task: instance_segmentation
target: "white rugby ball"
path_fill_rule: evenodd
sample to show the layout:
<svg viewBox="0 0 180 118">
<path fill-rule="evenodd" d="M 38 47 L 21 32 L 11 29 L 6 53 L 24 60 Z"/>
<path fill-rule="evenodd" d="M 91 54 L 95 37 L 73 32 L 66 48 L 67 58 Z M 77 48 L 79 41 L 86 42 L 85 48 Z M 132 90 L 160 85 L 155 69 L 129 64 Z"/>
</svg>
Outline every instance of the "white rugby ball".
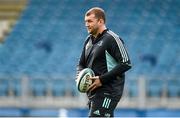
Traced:
<svg viewBox="0 0 180 118">
<path fill-rule="evenodd" d="M 95 75 L 92 69 L 88 68 L 84 68 L 86 69 L 81 70 L 78 76 L 76 81 L 76 85 L 79 91 L 83 93 L 87 92 L 88 87 L 93 83 L 92 80 L 87 79 L 87 78 L 95 76 Z"/>
</svg>

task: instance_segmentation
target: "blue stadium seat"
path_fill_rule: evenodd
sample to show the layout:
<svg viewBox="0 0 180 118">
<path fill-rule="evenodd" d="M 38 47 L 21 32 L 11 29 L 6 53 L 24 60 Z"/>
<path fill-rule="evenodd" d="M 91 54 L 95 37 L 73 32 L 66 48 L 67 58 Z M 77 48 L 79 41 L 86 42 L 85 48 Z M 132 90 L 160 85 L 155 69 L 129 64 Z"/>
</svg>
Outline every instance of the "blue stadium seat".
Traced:
<svg viewBox="0 0 180 118">
<path fill-rule="evenodd" d="M 47 94 L 47 86 L 48 88 L 47 84 L 47 80 L 45 79 L 31 79 L 30 82 L 30 89 L 32 93 L 32 95 L 38 97 L 42 96 L 46 96 Z"/>
<path fill-rule="evenodd" d="M 147 86 L 146 84 L 147 89 L 146 87 L 147 91 L 147 96 L 152 97 L 161 97 L 163 92 L 164 86 L 164 81 L 161 79 L 151 79 L 147 80 Z"/>
<path fill-rule="evenodd" d="M 180 82 L 179 78 L 175 79 L 168 79 L 167 82 L 167 93 L 169 97 L 180 97 L 180 88 L 179 84 L 180 86 Z"/>
<path fill-rule="evenodd" d="M 23 94 L 21 93 L 22 91 L 22 86 L 21 81 L 23 80 L 14 78 L 11 80 L 10 78 L 11 88 L 12 92 L 13 90 L 13 95 L 17 97 L 19 97 Z"/>
<path fill-rule="evenodd" d="M 66 92 L 66 84 L 65 80 L 59 79 L 52 79 L 51 82 L 51 90 L 52 94 L 54 97 L 58 97 L 65 96 Z"/>
<path fill-rule="evenodd" d="M 68 80 L 67 89 L 70 93 L 72 96 L 78 96 L 79 95 L 79 91 L 77 89 L 75 81 L 75 77 L 74 80 Z"/>
<path fill-rule="evenodd" d="M 6 78 L 0 78 L 0 97 L 3 96 L 8 96 L 9 94 L 9 80 Z"/>
<path fill-rule="evenodd" d="M 128 92 L 128 96 L 131 97 L 137 97 L 138 95 L 138 79 L 129 79 L 126 83 Z"/>
</svg>

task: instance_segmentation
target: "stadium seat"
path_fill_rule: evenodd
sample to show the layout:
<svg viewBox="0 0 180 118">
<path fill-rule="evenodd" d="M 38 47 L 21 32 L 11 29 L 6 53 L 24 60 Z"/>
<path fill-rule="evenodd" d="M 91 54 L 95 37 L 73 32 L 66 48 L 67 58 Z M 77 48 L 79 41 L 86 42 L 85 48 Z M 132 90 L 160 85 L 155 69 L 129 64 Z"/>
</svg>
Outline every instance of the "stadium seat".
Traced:
<svg viewBox="0 0 180 118">
<path fill-rule="evenodd" d="M 168 79 L 167 82 L 167 93 L 169 97 L 180 97 L 180 85 L 179 87 L 180 83 L 180 81 L 177 77 L 177 79 Z"/>
<path fill-rule="evenodd" d="M 30 89 L 32 93 L 32 95 L 36 97 L 45 96 L 47 95 L 47 84 L 45 79 L 31 79 L 30 82 Z"/>
<path fill-rule="evenodd" d="M 19 79 L 14 79 L 13 77 L 12 81 L 10 78 L 11 88 L 12 91 L 14 96 L 19 97 L 23 94 L 21 93 L 22 91 L 22 86 L 21 81 L 23 80 Z"/>
<path fill-rule="evenodd" d="M 0 78 L 0 97 L 3 96 L 8 96 L 9 94 L 9 80 L 6 78 Z"/>
<path fill-rule="evenodd" d="M 66 84 L 65 80 L 59 79 L 52 79 L 51 82 L 51 91 L 53 96 L 56 97 L 61 97 L 66 95 Z"/>
<path fill-rule="evenodd" d="M 68 80 L 67 87 L 68 85 L 67 90 L 70 94 L 70 95 L 78 97 L 77 96 L 79 95 L 79 91 L 78 91 L 76 86 L 75 79 L 73 80 Z"/>
<path fill-rule="evenodd" d="M 138 80 L 136 79 L 131 79 L 129 80 L 128 80 L 126 85 L 127 85 L 128 92 L 128 96 L 131 97 L 137 97 L 138 95 Z"/>
<path fill-rule="evenodd" d="M 147 86 L 146 90 L 147 88 L 147 96 L 152 97 L 161 97 L 163 93 L 164 85 L 164 81 L 161 79 L 151 79 L 147 80 L 146 88 Z"/>
</svg>

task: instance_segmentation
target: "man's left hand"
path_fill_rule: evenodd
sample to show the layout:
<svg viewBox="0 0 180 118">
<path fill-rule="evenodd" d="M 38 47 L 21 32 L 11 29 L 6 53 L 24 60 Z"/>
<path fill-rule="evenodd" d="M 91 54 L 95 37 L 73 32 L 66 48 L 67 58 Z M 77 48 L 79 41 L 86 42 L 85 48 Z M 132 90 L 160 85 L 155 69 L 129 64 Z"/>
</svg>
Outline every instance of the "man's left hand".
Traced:
<svg viewBox="0 0 180 118">
<path fill-rule="evenodd" d="M 90 92 L 101 86 L 102 86 L 102 84 L 99 78 L 99 76 L 97 76 L 88 78 L 89 79 L 93 81 L 94 81 L 93 84 L 90 85 L 88 89 L 89 92 L 90 90 Z"/>
</svg>

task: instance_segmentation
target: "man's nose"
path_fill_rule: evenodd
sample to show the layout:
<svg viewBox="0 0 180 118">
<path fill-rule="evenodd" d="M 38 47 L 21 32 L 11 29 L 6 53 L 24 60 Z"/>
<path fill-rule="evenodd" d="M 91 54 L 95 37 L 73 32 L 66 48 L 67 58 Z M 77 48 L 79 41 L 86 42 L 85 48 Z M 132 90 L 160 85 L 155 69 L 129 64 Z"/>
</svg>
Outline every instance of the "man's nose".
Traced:
<svg viewBox="0 0 180 118">
<path fill-rule="evenodd" d="M 88 27 L 90 25 L 86 22 L 85 21 L 85 26 Z"/>
</svg>

